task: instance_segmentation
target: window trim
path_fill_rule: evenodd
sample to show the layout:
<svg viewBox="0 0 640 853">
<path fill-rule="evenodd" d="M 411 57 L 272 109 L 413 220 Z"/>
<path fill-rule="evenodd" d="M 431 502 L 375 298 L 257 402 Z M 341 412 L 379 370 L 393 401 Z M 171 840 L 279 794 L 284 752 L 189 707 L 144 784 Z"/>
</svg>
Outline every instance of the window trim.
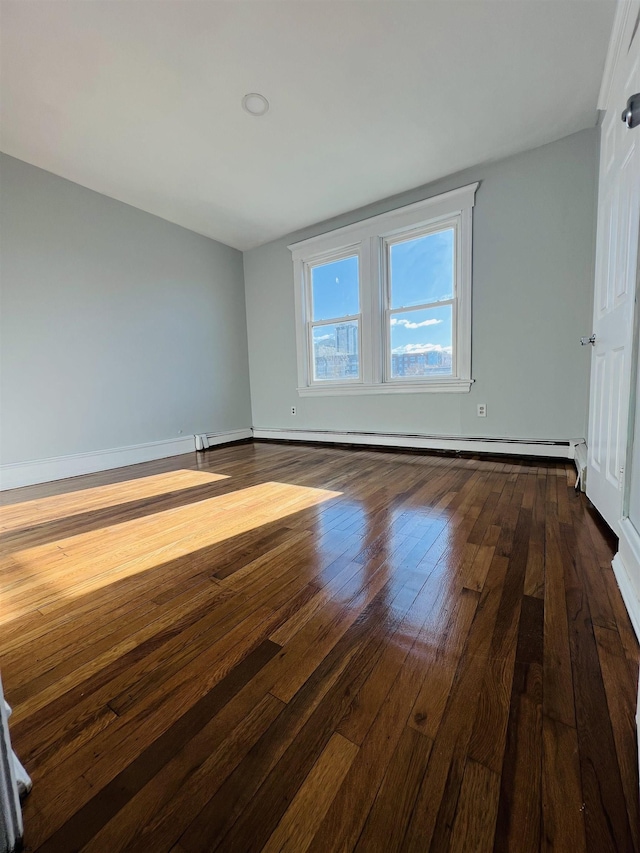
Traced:
<svg viewBox="0 0 640 853">
<path fill-rule="evenodd" d="M 298 385 L 298 396 L 328 396 L 397 393 L 467 393 L 472 383 L 471 372 L 472 211 L 479 182 L 289 245 L 294 265 L 294 292 Z M 386 361 L 390 348 L 387 342 L 386 304 L 387 298 L 386 246 L 413 231 L 440 230 L 453 220 L 457 220 L 454 313 L 454 375 L 440 377 L 400 378 L 390 379 Z M 360 379 L 314 380 L 310 328 L 310 268 L 321 263 L 354 254 L 359 256 L 360 331 L 359 354 Z"/>
</svg>

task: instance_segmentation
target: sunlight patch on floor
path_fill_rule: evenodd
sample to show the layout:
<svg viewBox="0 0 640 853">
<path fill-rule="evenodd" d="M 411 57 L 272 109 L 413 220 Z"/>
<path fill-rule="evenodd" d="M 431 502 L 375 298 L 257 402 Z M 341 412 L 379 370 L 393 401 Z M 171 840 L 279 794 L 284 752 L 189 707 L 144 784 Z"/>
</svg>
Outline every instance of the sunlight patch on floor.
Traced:
<svg viewBox="0 0 640 853">
<path fill-rule="evenodd" d="M 107 508 L 126 503 L 143 500 L 182 490 L 201 486 L 224 479 L 228 479 L 228 475 L 184 469 L 125 481 L 61 494 L 0 507 L 0 530 L 6 532 Z"/>
<path fill-rule="evenodd" d="M 89 532 L 17 552 L 0 562 L 3 584 L 0 623 L 6 623 L 35 608 L 57 603 L 64 608 L 66 600 L 88 594 L 124 578 L 159 567 L 245 533 L 340 496 L 339 492 L 274 482 L 261 484 Z"/>
</svg>

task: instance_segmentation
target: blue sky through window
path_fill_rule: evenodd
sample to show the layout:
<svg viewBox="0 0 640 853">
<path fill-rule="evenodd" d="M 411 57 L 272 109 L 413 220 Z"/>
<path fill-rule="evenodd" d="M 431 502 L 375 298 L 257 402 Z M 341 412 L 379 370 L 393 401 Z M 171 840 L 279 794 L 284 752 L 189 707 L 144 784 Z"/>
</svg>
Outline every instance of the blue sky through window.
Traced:
<svg viewBox="0 0 640 853">
<path fill-rule="evenodd" d="M 396 354 L 451 350 L 452 344 L 452 306 L 449 304 L 428 309 L 400 312 L 391 315 L 391 351 Z"/>
<path fill-rule="evenodd" d="M 391 308 L 407 307 L 450 299 L 453 297 L 454 243 L 454 229 L 449 229 L 390 245 Z"/>
<path fill-rule="evenodd" d="M 325 320 L 354 315 L 360 312 L 359 301 L 358 256 L 350 257 L 320 265 L 312 267 L 312 285 L 313 321 Z"/>
</svg>

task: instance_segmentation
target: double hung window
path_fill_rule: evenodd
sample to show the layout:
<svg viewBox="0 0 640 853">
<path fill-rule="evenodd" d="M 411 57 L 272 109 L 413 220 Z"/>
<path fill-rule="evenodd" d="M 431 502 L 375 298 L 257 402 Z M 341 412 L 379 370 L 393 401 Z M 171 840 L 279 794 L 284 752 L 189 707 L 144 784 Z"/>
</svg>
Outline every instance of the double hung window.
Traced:
<svg viewBox="0 0 640 853">
<path fill-rule="evenodd" d="M 302 395 L 436 391 L 468 391 L 471 383 L 471 280 L 472 213 L 477 183 L 291 246 L 294 263 L 298 373 L 298 391 Z"/>
</svg>

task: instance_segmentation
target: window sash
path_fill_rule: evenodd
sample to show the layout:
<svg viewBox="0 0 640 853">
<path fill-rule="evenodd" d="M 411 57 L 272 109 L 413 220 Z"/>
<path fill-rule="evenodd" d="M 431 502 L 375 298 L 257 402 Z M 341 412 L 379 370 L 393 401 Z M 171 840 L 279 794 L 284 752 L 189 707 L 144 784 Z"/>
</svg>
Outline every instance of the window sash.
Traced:
<svg viewBox="0 0 640 853">
<path fill-rule="evenodd" d="M 325 386 L 330 383 L 337 384 L 346 384 L 361 383 L 363 374 L 362 355 L 361 329 L 362 321 L 361 314 L 333 320 L 326 320 L 309 323 L 308 341 L 309 353 L 310 383 L 314 385 Z M 341 377 L 318 379 L 315 374 L 315 357 L 313 337 L 313 329 L 328 325 L 338 325 L 344 322 L 356 323 L 358 335 L 358 375 L 353 377 Z"/>
<path fill-rule="evenodd" d="M 363 292 L 362 243 L 347 246 L 335 251 L 326 252 L 312 257 L 304 263 L 304 292 L 305 312 L 307 376 L 307 383 L 309 387 L 324 387 L 331 385 L 359 384 L 363 382 L 363 345 L 362 338 L 363 316 L 362 312 Z M 315 268 L 337 261 L 354 257 L 358 257 L 358 302 L 360 310 L 358 314 L 320 320 L 313 320 L 313 294 L 312 273 Z M 329 325 L 337 325 L 346 322 L 357 322 L 358 334 L 358 377 L 340 377 L 329 379 L 317 379 L 315 373 L 315 358 L 313 338 L 313 328 Z"/>
<path fill-rule="evenodd" d="M 424 226 L 406 230 L 392 237 L 381 237 L 383 261 L 382 268 L 383 288 L 383 357 L 384 361 L 382 380 L 383 384 L 431 384 L 435 385 L 458 378 L 458 316 L 460 253 L 460 214 L 454 217 Z M 433 301 L 409 307 L 392 308 L 391 251 L 393 246 L 449 230 L 454 230 L 452 299 Z M 391 321 L 394 314 L 428 310 L 448 305 L 452 305 L 452 374 L 440 375 L 394 376 L 392 368 Z"/>
<path fill-rule="evenodd" d="M 451 299 L 408 309 L 388 309 L 385 313 L 385 360 L 384 383 L 432 383 L 445 382 L 458 378 L 457 363 L 457 299 Z M 392 368 L 391 327 L 390 321 L 394 313 L 401 313 L 405 314 L 413 312 L 448 305 L 452 305 L 452 372 L 448 374 L 436 375 L 394 376 Z"/>
<path fill-rule="evenodd" d="M 453 269 L 452 298 L 456 299 L 458 292 L 458 261 L 459 243 L 458 239 L 460 220 L 461 216 L 457 215 L 446 220 L 410 229 L 390 237 L 382 237 L 384 257 L 385 294 L 387 298 L 387 305 L 391 308 L 392 289 L 391 280 L 391 250 L 394 246 L 409 242 L 432 235 L 453 230 L 454 234 L 453 243 Z M 407 306 L 407 311 L 418 306 Z M 448 300 L 440 300 L 443 305 Z M 427 305 L 432 303 L 423 303 Z"/>
</svg>

